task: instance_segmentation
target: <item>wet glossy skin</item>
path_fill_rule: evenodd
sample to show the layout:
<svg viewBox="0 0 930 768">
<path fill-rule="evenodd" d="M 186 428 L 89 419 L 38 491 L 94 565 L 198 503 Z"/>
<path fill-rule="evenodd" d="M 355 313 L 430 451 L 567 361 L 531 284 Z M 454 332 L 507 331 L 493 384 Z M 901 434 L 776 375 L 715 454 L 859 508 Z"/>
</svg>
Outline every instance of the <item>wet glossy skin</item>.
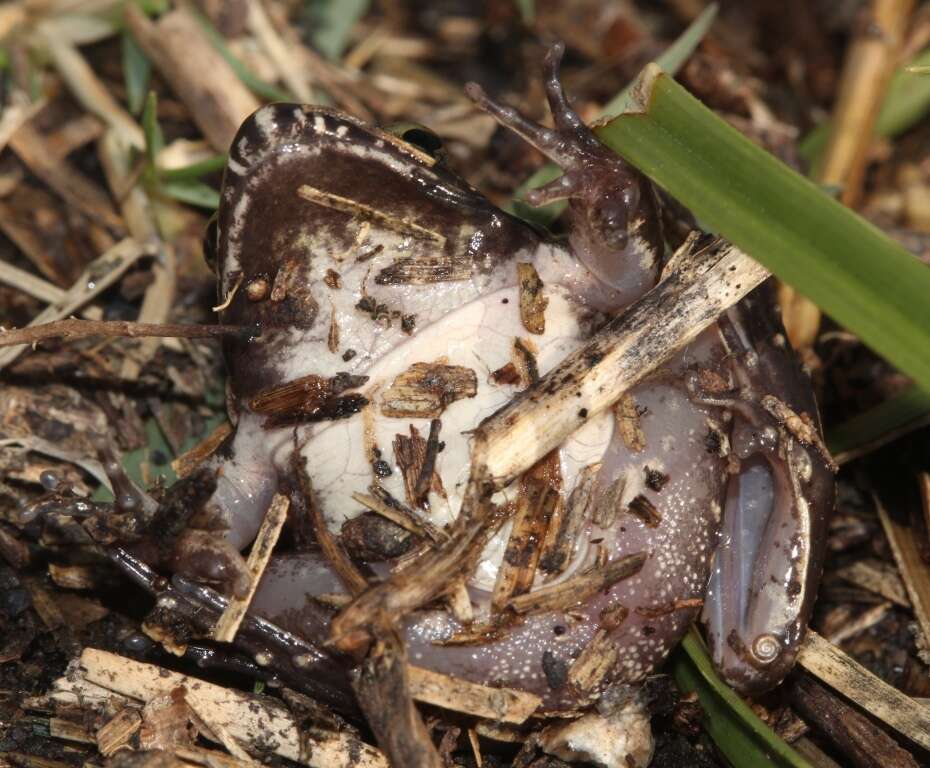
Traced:
<svg viewBox="0 0 930 768">
<path fill-rule="evenodd" d="M 456 515 L 468 472 L 468 430 L 576 348 L 604 321 L 654 285 L 662 263 L 655 197 L 650 185 L 598 143 L 568 106 L 557 83 L 558 50 L 548 60 L 546 84 L 557 130 L 543 130 L 471 89 L 474 100 L 564 166 L 567 176 L 536 194 L 534 202 L 569 197 L 572 233 L 568 250 L 496 209 L 457 177 L 418 149 L 338 112 L 283 104 L 263 108 L 243 124 L 231 148 L 216 232 L 222 323 L 261 324 L 261 338 L 227 343 L 232 412 L 239 417 L 235 439 L 218 461 L 218 490 L 198 526 L 225 531 L 228 550 L 248 544 L 297 446 L 324 517 L 334 533 L 365 509 L 355 498 L 377 488 L 422 513 L 439 530 Z M 832 477 L 818 449 L 800 444 L 760 403 L 767 394 L 816 420 L 809 384 L 783 339 L 764 294 L 755 293 L 626 398 L 621 408 L 587 422 L 561 449 L 554 465 L 558 510 L 574 510 L 578 533 L 568 554 L 543 546 L 532 589 L 570 578 L 597 563 L 644 551 L 643 570 L 567 610 L 531 613 L 518 621 L 492 604 L 510 531 L 509 523 L 489 542 L 468 584 L 474 620 L 469 626 L 442 609 L 417 612 L 406 623 L 412 662 L 467 678 L 535 691 L 550 710 L 585 705 L 613 680 L 639 681 L 662 660 L 703 606 L 716 663 L 729 680 L 747 691 L 772 686 L 790 669 L 819 578 L 824 524 L 832 502 Z M 326 634 L 329 614 L 312 597 L 346 590 L 318 554 L 279 557 L 267 571 L 253 605 L 265 616 L 312 637 Z M 397 378 L 421 363 L 445 366 L 468 381 L 467 391 L 429 410 L 398 403 Z M 432 478 L 413 499 L 404 478 L 401 448 L 429 435 L 433 426 L 442 442 Z M 304 394 L 304 406 L 271 416 L 256 396 L 309 375 L 320 377 Z M 522 316 L 518 264 L 532 265 L 542 284 L 544 328 Z M 485 642 L 448 645 L 456 633 L 494 626 Z M 210 578 L 210 566 L 190 559 L 187 571 Z M 595 649 L 604 662 L 594 674 L 583 664 Z M 494 375 L 523 360 L 523 377 Z M 498 495 L 502 505 L 520 495 L 517 484 Z M 724 534 L 711 579 L 722 516 Z"/>
</svg>

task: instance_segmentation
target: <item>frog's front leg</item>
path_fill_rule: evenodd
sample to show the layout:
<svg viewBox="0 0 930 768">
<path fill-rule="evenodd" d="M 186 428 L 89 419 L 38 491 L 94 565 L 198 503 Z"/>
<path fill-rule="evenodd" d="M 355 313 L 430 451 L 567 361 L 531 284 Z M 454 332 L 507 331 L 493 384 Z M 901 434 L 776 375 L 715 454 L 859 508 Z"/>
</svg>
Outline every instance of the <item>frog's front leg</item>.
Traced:
<svg viewBox="0 0 930 768">
<path fill-rule="evenodd" d="M 778 335 L 760 338 L 758 317 L 753 328 L 744 322 L 754 308 L 751 301 L 762 302 L 764 298 L 754 295 L 747 306 L 736 308 L 720 325 L 731 352 L 735 392 L 702 393 L 702 402 L 725 407 L 734 416 L 730 438 L 730 455 L 734 473 L 728 486 L 723 517 L 723 535 L 715 560 L 703 614 L 714 663 L 727 681 L 741 692 L 758 692 L 776 686 L 792 668 L 812 611 L 822 567 L 826 526 L 832 506 L 834 465 L 821 441 L 815 408 L 805 376 Z M 694 379 L 689 388 L 696 390 Z"/>
<path fill-rule="evenodd" d="M 653 187 L 641 174 L 600 142 L 569 104 L 559 79 L 559 67 L 565 46 L 559 42 L 548 50 L 544 66 L 544 84 L 555 128 L 550 129 L 530 121 L 515 109 L 491 100 L 477 84 L 470 82 L 465 91 L 481 109 L 518 134 L 557 164 L 564 174 L 543 187 L 526 192 L 526 200 L 536 206 L 567 199 L 570 213 L 569 240 L 573 252 L 600 281 L 618 291 L 621 305 L 629 303 L 653 287 L 658 278 L 662 253 L 662 241 L 657 201 Z"/>
</svg>

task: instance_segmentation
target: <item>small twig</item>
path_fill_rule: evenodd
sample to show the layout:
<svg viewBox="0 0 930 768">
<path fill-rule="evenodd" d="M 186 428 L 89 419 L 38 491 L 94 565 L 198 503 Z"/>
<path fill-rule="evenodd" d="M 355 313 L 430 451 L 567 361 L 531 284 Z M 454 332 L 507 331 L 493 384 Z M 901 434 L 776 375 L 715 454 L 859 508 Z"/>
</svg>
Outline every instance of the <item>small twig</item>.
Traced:
<svg viewBox="0 0 930 768">
<path fill-rule="evenodd" d="M 140 257 L 148 253 L 147 249 L 132 238 L 126 238 L 115 245 L 87 266 L 79 277 L 57 302 L 51 304 L 34 318 L 28 327 L 34 327 L 70 316 L 116 282 Z M 27 348 L 28 344 L 7 347 L 0 352 L 0 369 L 11 363 Z"/>
<path fill-rule="evenodd" d="M 231 597 L 226 608 L 216 624 L 213 635 L 215 640 L 223 642 L 232 642 L 250 604 L 262 575 L 269 561 L 274 548 L 287 517 L 289 499 L 285 496 L 276 493 L 266 513 L 247 560 L 247 568 L 251 577 L 248 593 L 243 598 Z"/>
<path fill-rule="evenodd" d="M 443 768 L 444 764 L 433 743 L 411 696 L 406 655 L 402 641 L 393 629 L 383 625 L 378 634 L 378 641 L 353 677 L 353 685 L 358 701 L 379 744 L 386 753 L 392 765 L 422 768 Z"/>
<path fill-rule="evenodd" d="M 33 344 L 51 339 L 60 339 L 71 340 L 97 336 L 104 337 L 169 337 L 192 338 L 213 338 L 255 332 L 254 328 L 235 325 L 165 324 L 124 321 L 99 321 L 71 318 L 18 329 L 0 330 L 0 348 L 23 344 Z"/>
</svg>

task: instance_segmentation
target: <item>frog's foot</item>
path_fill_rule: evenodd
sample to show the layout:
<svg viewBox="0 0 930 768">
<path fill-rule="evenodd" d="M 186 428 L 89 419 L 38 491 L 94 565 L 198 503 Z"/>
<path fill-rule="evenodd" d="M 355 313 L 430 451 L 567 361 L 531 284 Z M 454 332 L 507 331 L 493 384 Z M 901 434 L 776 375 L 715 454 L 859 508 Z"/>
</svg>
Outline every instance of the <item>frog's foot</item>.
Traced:
<svg viewBox="0 0 930 768">
<path fill-rule="evenodd" d="M 799 415 L 773 395 L 756 396 L 749 387 L 730 388 L 721 376 L 695 373 L 685 382 L 694 401 L 727 409 L 734 417 L 730 439 L 734 474 L 728 486 L 724 512 L 722 541 L 717 551 L 703 615 L 714 662 L 723 677 L 741 692 L 758 692 L 777 685 L 793 665 L 812 607 L 821 567 L 812 538 L 817 479 L 822 473 L 814 471 L 814 462 L 832 465 L 818 432 L 809 418 Z M 736 359 L 736 381 L 745 381 Z"/>
<path fill-rule="evenodd" d="M 657 278 L 661 240 L 654 192 L 648 182 L 629 165 L 599 141 L 569 104 L 559 80 L 559 67 L 565 46 L 557 42 L 549 51 L 545 60 L 544 84 L 555 127 L 550 129 L 531 121 L 514 108 L 495 102 L 474 82 L 466 85 L 466 92 L 478 106 L 542 152 L 563 169 L 563 175 L 543 187 L 527 192 L 526 199 L 531 205 L 537 206 L 559 200 L 569 200 L 572 218 L 572 244 L 581 259 L 599 279 L 617 288 L 648 289 Z"/>
</svg>

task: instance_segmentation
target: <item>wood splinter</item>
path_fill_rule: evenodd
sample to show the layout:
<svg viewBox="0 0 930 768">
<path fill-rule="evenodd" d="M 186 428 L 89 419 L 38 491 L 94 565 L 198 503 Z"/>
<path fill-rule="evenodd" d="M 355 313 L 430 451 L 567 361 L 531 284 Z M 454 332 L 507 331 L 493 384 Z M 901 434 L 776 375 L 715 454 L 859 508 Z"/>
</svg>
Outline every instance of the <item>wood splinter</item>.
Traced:
<svg viewBox="0 0 930 768">
<path fill-rule="evenodd" d="M 232 642 L 246 613 L 275 546 L 287 517 L 289 498 L 277 493 L 273 498 L 264 518 L 251 550 L 246 564 L 251 580 L 247 594 L 241 598 L 231 597 L 226 608 L 216 623 L 213 634 L 215 640 L 223 642 Z"/>
</svg>

